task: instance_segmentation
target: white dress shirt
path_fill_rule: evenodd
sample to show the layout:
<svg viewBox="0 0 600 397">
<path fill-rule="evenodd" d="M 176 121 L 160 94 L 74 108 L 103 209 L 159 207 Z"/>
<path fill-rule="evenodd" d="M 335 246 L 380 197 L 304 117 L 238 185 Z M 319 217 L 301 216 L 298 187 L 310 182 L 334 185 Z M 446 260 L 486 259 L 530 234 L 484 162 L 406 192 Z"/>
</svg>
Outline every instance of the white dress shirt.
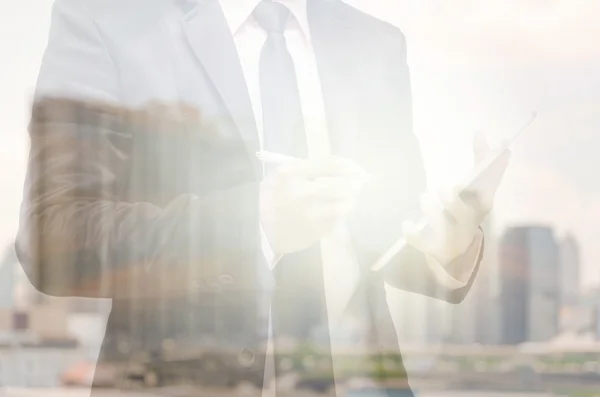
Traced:
<svg viewBox="0 0 600 397">
<path fill-rule="evenodd" d="M 330 155 L 330 149 L 326 118 L 319 76 L 314 52 L 311 42 L 307 14 L 306 0 L 277 0 L 288 7 L 292 14 L 284 33 L 288 49 L 294 62 L 305 126 L 308 153 L 309 157 L 318 157 Z M 232 32 L 247 85 L 256 122 L 259 141 L 262 149 L 263 135 L 262 106 L 259 79 L 259 63 L 260 53 L 267 37 L 266 33 L 253 18 L 252 12 L 260 0 L 220 0 L 225 18 Z M 337 230 L 322 238 L 321 247 L 327 308 L 330 332 L 335 330 L 337 323 L 353 292 L 358 280 L 358 264 L 354 255 L 347 230 L 341 225 Z M 273 254 L 263 233 L 262 240 L 263 253 L 273 268 L 278 260 Z M 271 341 L 269 341 L 268 362 L 272 352 Z"/>
</svg>

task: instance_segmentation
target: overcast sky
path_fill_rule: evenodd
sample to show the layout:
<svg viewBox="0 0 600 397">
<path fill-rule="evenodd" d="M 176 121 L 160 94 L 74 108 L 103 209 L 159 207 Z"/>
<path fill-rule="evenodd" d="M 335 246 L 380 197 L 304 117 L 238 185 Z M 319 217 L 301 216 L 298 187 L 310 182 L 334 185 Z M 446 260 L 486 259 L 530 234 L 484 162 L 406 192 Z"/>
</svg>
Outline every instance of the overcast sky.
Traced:
<svg viewBox="0 0 600 397">
<path fill-rule="evenodd" d="M 600 282 L 600 245 L 594 240 L 600 229 L 600 183 L 595 175 L 600 166 L 597 150 L 600 145 L 600 48 L 597 44 L 600 30 L 595 24 L 600 18 L 600 5 L 597 1 L 565 0 L 489 0 L 367 1 L 352 0 L 352 4 L 401 27 L 407 35 L 413 82 L 416 133 L 421 139 L 432 186 L 457 177 L 469 169 L 471 160 L 470 139 L 475 129 L 485 130 L 495 142 L 513 133 L 528 117 L 532 110 L 539 110 L 539 121 L 516 143 L 513 159 L 498 196 L 494 217 L 497 229 L 515 223 L 543 222 L 574 233 L 582 245 L 585 286 Z M 29 102 L 47 37 L 51 2 L 46 0 L 22 0 L 11 2 L 5 0 L 0 2 L 0 146 L 0 244 L 9 242 L 15 235 L 28 147 L 26 132 Z"/>
</svg>

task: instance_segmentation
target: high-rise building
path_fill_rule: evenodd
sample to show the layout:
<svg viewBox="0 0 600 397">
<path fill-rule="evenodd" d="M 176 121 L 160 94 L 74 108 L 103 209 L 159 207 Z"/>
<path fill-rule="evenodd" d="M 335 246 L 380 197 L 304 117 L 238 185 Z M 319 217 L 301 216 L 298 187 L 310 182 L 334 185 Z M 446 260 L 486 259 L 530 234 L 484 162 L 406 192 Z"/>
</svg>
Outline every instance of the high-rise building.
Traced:
<svg viewBox="0 0 600 397">
<path fill-rule="evenodd" d="M 578 306 L 581 294 L 580 279 L 580 258 L 579 247 L 574 236 L 569 234 L 560 243 L 560 270 L 561 292 L 561 303 L 563 307 Z"/>
<path fill-rule="evenodd" d="M 429 335 L 427 329 L 435 324 L 431 324 L 432 316 L 436 309 L 432 307 L 435 302 L 432 298 L 395 289 L 388 289 L 388 300 L 392 317 L 397 327 L 397 332 L 401 343 L 405 345 L 418 346 L 429 345 L 434 335 Z"/>
<path fill-rule="evenodd" d="M 13 244 L 10 244 L 6 249 L 0 261 L 0 309 L 11 309 L 15 304 L 15 295 L 16 273 L 16 268 L 19 264 L 17 259 L 15 250 Z"/>
<path fill-rule="evenodd" d="M 428 299 L 425 303 L 425 320 L 424 324 L 425 328 L 423 344 L 429 346 L 433 346 L 438 345 L 444 341 L 444 320 L 443 316 L 445 303 L 434 299 Z"/>
<path fill-rule="evenodd" d="M 542 226 L 532 226 L 528 227 L 516 227 L 507 229 L 500 241 L 499 250 L 500 296 L 501 330 L 501 343 L 506 344 L 517 344 L 529 341 L 537 342 L 549 340 L 558 333 L 558 317 L 560 301 L 559 258 L 559 248 L 551 228 Z"/>
<path fill-rule="evenodd" d="M 447 343 L 460 344 L 471 344 L 475 343 L 486 344 L 495 344 L 495 329 L 497 313 L 492 285 L 497 262 L 495 258 L 495 240 L 492 230 L 492 221 L 488 218 L 482 225 L 485 237 L 485 245 L 483 257 L 477 275 L 469 292 L 462 303 L 449 307 L 449 314 L 450 332 L 445 339 Z"/>
<path fill-rule="evenodd" d="M 571 332 L 576 331 L 581 328 L 583 319 L 582 312 L 584 309 L 582 306 L 582 296 L 580 282 L 580 256 L 579 247 L 577 241 L 573 235 L 569 234 L 560 241 L 560 283 L 561 287 L 560 328 L 562 332 Z"/>
</svg>

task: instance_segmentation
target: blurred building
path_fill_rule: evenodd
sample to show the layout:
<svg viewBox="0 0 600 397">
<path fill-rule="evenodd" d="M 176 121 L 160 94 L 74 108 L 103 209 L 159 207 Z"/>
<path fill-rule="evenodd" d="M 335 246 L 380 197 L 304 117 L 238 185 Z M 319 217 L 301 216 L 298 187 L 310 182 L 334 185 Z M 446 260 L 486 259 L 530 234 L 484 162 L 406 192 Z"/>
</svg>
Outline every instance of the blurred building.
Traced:
<svg viewBox="0 0 600 397">
<path fill-rule="evenodd" d="M 459 344 L 497 344 L 497 331 L 498 317 L 497 302 L 495 298 L 493 285 L 497 264 L 495 252 L 495 240 L 492 230 L 492 222 L 489 217 L 482 226 L 486 237 L 484 253 L 479 271 L 470 291 L 463 302 L 458 305 L 449 306 L 449 315 L 450 331 L 445 339 L 446 343 Z"/>
<path fill-rule="evenodd" d="M 426 296 L 408 292 L 391 287 L 387 287 L 387 295 L 391 313 L 401 345 L 407 346 L 418 347 L 430 345 L 436 345 L 444 341 L 444 322 L 448 304 Z"/>
<path fill-rule="evenodd" d="M 590 333 L 596 340 L 600 340 L 600 287 L 595 287 L 588 290 L 581 294 L 581 311 L 585 312 L 585 318 L 579 322 L 583 324 L 582 330 Z"/>
<path fill-rule="evenodd" d="M 5 256 L 6 262 L 5 266 L 9 266 L 13 274 L 12 279 L 12 304 L 4 307 L 8 308 L 25 309 L 34 305 L 43 304 L 48 297 L 42 293 L 36 290 L 30 282 L 24 270 L 18 260 L 15 249 L 14 242 L 12 242 L 6 246 L 7 255 Z"/>
<path fill-rule="evenodd" d="M 48 297 L 35 289 L 29 281 L 27 276 L 17 258 L 14 243 L 11 241 L 4 249 L 3 255 L 0 260 L 0 310 L 25 309 L 36 305 L 43 304 Z"/>
<path fill-rule="evenodd" d="M 596 340 L 600 340 L 600 304 L 598 304 L 593 307 L 592 324 L 592 332 Z"/>
<path fill-rule="evenodd" d="M 564 306 L 576 306 L 579 304 L 581 295 L 580 272 L 580 253 L 578 243 L 574 236 L 569 234 L 560 243 L 560 266 L 561 296 L 561 304 Z"/>
<path fill-rule="evenodd" d="M 547 341 L 558 334 L 558 319 L 560 303 L 560 295 L 559 248 L 551 228 L 540 226 L 526 226 L 507 229 L 501 239 L 499 246 L 499 260 L 501 320 L 501 344 L 517 344 L 525 342 L 536 342 Z"/>
<path fill-rule="evenodd" d="M 432 299 L 429 299 L 425 304 L 425 328 L 423 345 L 432 346 L 438 345 L 443 342 L 444 336 L 444 307 L 446 303 Z"/>
<path fill-rule="evenodd" d="M 71 299 L 47 297 L 42 304 L 30 304 L 25 307 L 0 308 L 0 385 L 12 387 L 59 387 L 61 375 L 75 364 L 83 362 L 96 363 L 105 327 L 105 318 L 97 314 L 72 313 L 70 305 Z"/>
<path fill-rule="evenodd" d="M 391 288 L 388 287 L 388 301 L 390 306 L 390 310 L 395 324 L 399 339 L 401 344 L 408 345 L 425 345 L 427 337 L 427 326 L 428 314 L 432 309 L 428 308 L 430 298 Z"/>
<path fill-rule="evenodd" d="M 581 328 L 583 319 L 582 311 L 589 310 L 589 309 L 582 307 L 583 303 L 580 280 L 581 267 L 579 246 L 577 241 L 573 235 L 570 234 L 560 241 L 560 272 L 561 294 L 560 329 L 564 332 L 576 331 Z"/>
<path fill-rule="evenodd" d="M 4 387 L 56 387 L 60 385 L 60 377 L 67 369 L 85 358 L 76 342 L 72 340 L 62 341 L 23 341 L 15 343 L 0 342 L 0 384 Z"/>
<path fill-rule="evenodd" d="M 0 343 L 3 341 L 19 341 L 23 340 L 32 341 L 60 341 L 73 339 L 68 330 L 69 310 L 62 302 L 55 301 L 48 304 L 32 306 L 25 309 L 18 308 L 0 309 Z"/>
<path fill-rule="evenodd" d="M 16 271 L 18 264 L 18 262 L 13 244 L 9 244 L 0 260 L 0 309 L 7 309 L 12 308 L 15 304 Z"/>
</svg>

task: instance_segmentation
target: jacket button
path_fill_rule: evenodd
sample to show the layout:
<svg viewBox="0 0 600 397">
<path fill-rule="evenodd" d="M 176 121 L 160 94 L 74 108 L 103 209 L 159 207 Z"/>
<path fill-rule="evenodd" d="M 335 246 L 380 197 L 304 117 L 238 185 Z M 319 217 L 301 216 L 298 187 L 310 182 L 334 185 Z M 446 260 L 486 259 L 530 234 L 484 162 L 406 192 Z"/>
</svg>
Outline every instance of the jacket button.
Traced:
<svg viewBox="0 0 600 397">
<path fill-rule="evenodd" d="M 253 365 L 255 359 L 255 355 L 253 351 L 251 349 L 247 348 L 242 348 L 244 349 L 241 349 L 238 355 L 238 361 L 241 366 L 245 367 L 249 367 Z"/>
</svg>

